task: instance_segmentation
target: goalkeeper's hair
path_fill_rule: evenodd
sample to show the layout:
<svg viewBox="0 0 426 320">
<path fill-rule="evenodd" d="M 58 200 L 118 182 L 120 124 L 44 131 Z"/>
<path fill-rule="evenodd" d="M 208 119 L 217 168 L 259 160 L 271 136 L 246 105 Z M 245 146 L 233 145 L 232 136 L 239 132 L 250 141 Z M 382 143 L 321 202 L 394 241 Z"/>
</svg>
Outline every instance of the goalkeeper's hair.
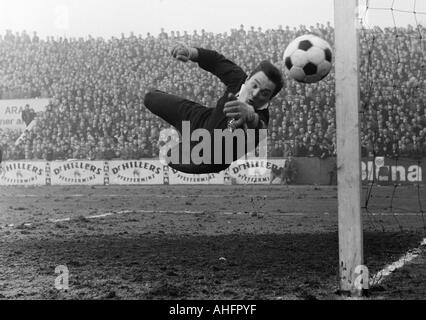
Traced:
<svg viewBox="0 0 426 320">
<path fill-rule="evenodd" d="M 279 91 L 283 88 L 284 82 L 283 78 L 282 73 L 277 67 L 270 62 L 266 60 L 262 60 L 259 64 L 251 73 L 250 78 L 255 74 L 258 72 L 263 71 L 268 78 L 275 84 L 275 89 L 272 94 L 271 98 L 272 98 L 279 93 Z"/>
</svg>

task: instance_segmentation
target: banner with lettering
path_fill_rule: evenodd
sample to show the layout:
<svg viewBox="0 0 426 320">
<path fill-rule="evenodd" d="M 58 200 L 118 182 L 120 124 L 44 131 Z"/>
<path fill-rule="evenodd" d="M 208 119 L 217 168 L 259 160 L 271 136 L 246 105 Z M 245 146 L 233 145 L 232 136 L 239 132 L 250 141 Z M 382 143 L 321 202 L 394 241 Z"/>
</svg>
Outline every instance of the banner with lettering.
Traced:
<svg viewBox="0 0 426 320">
<path fill-rule="evenodd" d="M 168 174 L 165 174 L 165 180 L 166 178 L 165 184 L 220 184 L 224 184 L 224 171 L 218 173 L 202 174 L 190 174 L 181 172 L 174 169 L 166 166 L 168 168 L 164 171 L 168 170 Z"/>
<path fill-rule="evenodd" d="M 235 179 L 236 184 L 269 184 L 271 181 L 271 171 L 273 168 L 276 169 L 283 168 L 286 160 L 284 159 L 269 159 L 253 158 L 251 159 L 240 159 L 232 163 L 228 170 L 228 174 L 231 179 Z"/>
<path fill-rule="evenodd" d="M 46 185 L 46 171 L 45 173 L 46 161 L 6 161 L 0 164 L 0 185 Z"/>
<path fill-rule="evenodd" d="M 104 185 L 104 161 L 73 160 L 71 161 L 58 161 L 48 162 L 46 167 L 47 175 L 47 180 L 53 185 Z"/>
<path fill-rule="evenodd" d="M 124 184 L 122 185 L 130 184 L 128 185 L 135 184 L 139 185 L 142 184 L 163 184 L 163 175 L 162 168 L 163 166 L 159 160 L 118 160 L 116 161 L 109 161 L 109 171 L 108 169 L 109 184 Z"/>
<path fill-rule="evenodd" d="M 27 104 L 36 112 L 44 111 L 49 102 L 49 99 L 42 98 L 44 99 L 0 99 L 0 129 L 12 129 L 25 130 L 25 124 L 22 120 L 22 112 Z"/>
<path fill-rule="evenodd" d="M 425 167 L 426 159 L 423 158 L 423 161 L 406 158 L 396 159 L 381 157 L 367 159 L 367 158 L 362 159 L 361 166 L 362 182 L 365 184 L 375 183 L 381 185 L 408 184 L 415 184 L 417 183 L 424 184 L 426 180 L 426 176 Z"/>
</svg>

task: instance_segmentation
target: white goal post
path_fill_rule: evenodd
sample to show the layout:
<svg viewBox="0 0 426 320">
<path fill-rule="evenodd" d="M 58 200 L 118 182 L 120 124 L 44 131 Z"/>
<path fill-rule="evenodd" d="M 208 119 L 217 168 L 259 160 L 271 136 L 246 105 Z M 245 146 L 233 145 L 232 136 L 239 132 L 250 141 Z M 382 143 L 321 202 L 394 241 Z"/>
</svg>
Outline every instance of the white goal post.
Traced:
<svg viewBox="0 0 426 320">
<path fill-rule="evenodd" d="M 361 211 L 361 170 L 359 114 L 359 67 L 358 0 L 334 0 L 335 64 L 336 96 L 336 124 L 337 146 L 338 218 L 339 244 L 339 257 L 340 291 L 359 296 L 368 284 L 363 284 L 362 289 L 357 282 L 358 270 L 363 264 L 363 241 Z"/>
</svg>

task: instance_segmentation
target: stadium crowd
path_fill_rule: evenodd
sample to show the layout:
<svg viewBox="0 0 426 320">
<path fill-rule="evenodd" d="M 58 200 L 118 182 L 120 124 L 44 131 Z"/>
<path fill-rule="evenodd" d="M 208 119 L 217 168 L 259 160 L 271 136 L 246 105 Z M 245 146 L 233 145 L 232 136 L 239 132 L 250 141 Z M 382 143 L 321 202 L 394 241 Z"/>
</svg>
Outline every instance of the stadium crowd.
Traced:
<svg viewBox="0 0 426 320">
<path fill-rule="evenodd" d="M 143 97 L 148 88 L 155 88 L 186 97 L 207 106 L 213 107 L 225 88 L 218 79 L 194 65 L 178 63 L 170 58 L 169 49 L 176 40 L 192 45 L 218 50 L 248 72 L 261 60 L 267 59 L 284 69 L 282 53 L 290 41 L 302 34 L 315 33 L 332 44 L 334 37 L 331 24 L 314 26 L 282 27 L 265 30 L 253 27 L 246 29 L 242 26 L 227 33 L 213 34 L 204 30 L 192 32 L 161 32 L 158 36 L 129 34 L 108 39 L 91 37 L 83 38 L 48 37 L 41 40 L 37 34 L 7 32 L 0 36 L 0 99 L 47 97 L 51 99 L 45 111 L 36 115 L 37 123 L 22 142 L 14 146 L 21 132 L 0 129 L 0 144 L 4 159 L 132 159 L 157 157 L 159 152 L 159 132 L 169 126 L 144 108 Z M 361 143 L 363 156 L 391 156 L 426 157 L 426 89 L 424 43 L 419 35 L 425 33 L 425 27 L 409 27 L 396 29 L 392 28 L 365 30 L 361 36 Z M 268 153 L 271 157 L 303 156 L 324 158 L 336 155 L 336 133 L 334 95 L 334 76 L 333 72 L 319 83 L 306 85 L 287 79 L 284 88 L 270 106 Z"/>
</svg>

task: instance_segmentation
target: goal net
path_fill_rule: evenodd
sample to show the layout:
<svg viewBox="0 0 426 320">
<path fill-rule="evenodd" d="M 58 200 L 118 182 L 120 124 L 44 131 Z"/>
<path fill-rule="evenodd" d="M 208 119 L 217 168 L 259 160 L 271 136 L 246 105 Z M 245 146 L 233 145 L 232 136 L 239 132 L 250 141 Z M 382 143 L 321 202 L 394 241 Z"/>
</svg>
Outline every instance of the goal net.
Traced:
<svg viewBox="0 0 426 320">
<path fill-rule="evenodd" d="M 426 36 L 426 1 L 406 0 L 358 0 L 359 76 L 360 90 L 359 107 L 361 162 L 361 205 L 364 257 L 364 265 L 370 270 L 369 283 L 371 290 L 380 286 L 388 275 L 418 255 L 425 245 L 426 221 L 426 63 L 425 55 Z M 372 252 L 381 252 L 385 266 L 368 260 Z"/>
</svg>

